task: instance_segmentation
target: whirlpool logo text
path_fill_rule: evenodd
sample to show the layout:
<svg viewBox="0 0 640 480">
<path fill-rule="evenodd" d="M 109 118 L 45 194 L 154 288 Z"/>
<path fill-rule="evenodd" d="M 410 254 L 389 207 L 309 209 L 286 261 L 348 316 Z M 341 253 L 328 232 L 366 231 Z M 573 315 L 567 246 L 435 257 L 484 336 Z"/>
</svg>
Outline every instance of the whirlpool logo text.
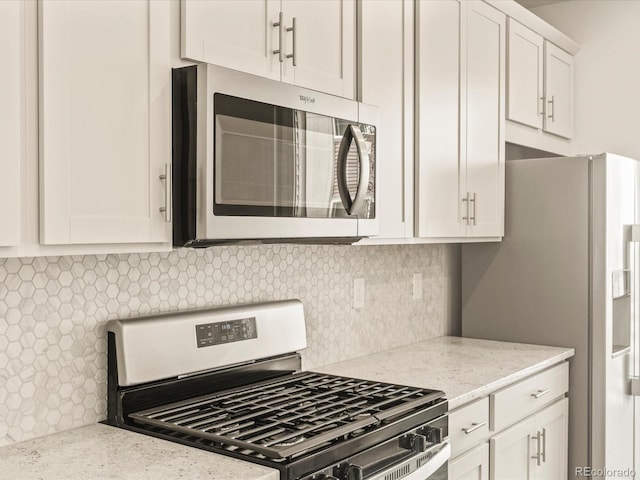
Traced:
<svg viewBox="0 0 640 480">
<path fill-rule="evenodd" d="M 299 95 L 299 99 L 306 104 L 310 104 L 315 103 L 315 98 L 310 96 L 303 95 Z"/>
</svg>

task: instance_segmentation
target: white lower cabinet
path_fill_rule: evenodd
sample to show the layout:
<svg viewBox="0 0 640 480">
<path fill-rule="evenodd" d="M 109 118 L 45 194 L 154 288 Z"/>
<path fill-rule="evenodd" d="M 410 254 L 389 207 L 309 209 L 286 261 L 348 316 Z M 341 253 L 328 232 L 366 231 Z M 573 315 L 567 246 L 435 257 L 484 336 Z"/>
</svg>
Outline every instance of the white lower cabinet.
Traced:
<svg viewBox="0 0 640 480">
<path fill-rule="evenodd" d="M 565 478 L 567 474 L 568 434 L 568 399 L 564 398 L 536 415 L 536 428 L 537 434 L 541 435 L 541 444 L 539 453 L 540 457 L 540 462 L 536 460 L 533 469 L 535 474 L 532 478 L 544 480 L 548 480 Z"/>
<path fill-rule="evenodd" d="M 559 480 L 567 478 L 568 434 L 568 398 L 564 397 L 568 389 L 568 364 L 564 362 L 506 387 L 486 397 L 453 410 L 449 414 L 449 438 L 452 448 L 452 457 L 449 463 L 449 480 L 530 480 Z"/>
<path fill-rule="evenodd" d="M 489 448 L 487 443 L 485 443 L 449 462 L 448 473 L 448 480 L 489 480 Z"/>
<path fill-rule="evenodd" d="M 491 457 L 491 480 L 498 480 L 529 479 L 536 480 L 555 480 L 566 478 L 567 472 L 567 460 L 568 398 L 563 398 L 530 418 L 493 437 L 490 441 Z"/>
</svg>

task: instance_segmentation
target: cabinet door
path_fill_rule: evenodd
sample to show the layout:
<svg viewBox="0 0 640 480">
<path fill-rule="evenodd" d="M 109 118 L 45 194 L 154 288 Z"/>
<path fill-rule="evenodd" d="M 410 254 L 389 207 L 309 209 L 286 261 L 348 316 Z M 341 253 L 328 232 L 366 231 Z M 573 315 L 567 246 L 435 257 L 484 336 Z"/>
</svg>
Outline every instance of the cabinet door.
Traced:
<svg viewBox="0 0 640 480">
<path fill-rule="evenodd" d="M 122 243 L 166 242 L 170 240 L 170 227 L 159 210 L 164 204 L 165 182 L 159 178 L 170 161 L 171 123 L 171 69 L 169 53 L 169 2 L 160 0 L 133 0 L 125 2 L 97 0 L 89 2 L 63 1 L 39 3 L 39 25 L 41 220 L 41 242 L 47 244 Z"/>
<path fill-rule="evenodd" d="M 379 120 L 377 134 L 377 202 L 376 213 L 380 227 L 378 237 L 400 238 L 413 236 L 412 207 L 413 141 L 413 99 L 411 93 L 413 89 L 413 7 L 411 1 L 383 2 L 375 0 L 363 0 L 361 6 L 360 52 L 361 74 L 361 101 L 378 106 Z"/>
<path fill-rule="evenodd" d="M 540 412 L 536 417 L 536 429 L 541 435 L 541 448 L 540 452 L 541 456 L 540 465 L 536 464 L 533 468 L 534 472 L 534 478 L 538 480 L 553 480 L 567 477 L 568 433 L 568 399 L 565 398 Z"/>
<path fill-rule="evenodd" d="M 466 230 L 462 220 L 464 207 L 461 201 L 460 180 L 465 185 L 463 167 L 460 162 L 459 147 L 459 132 L 460 112 L 459 92 L 460 10 L 460 2 L 448 0 L 423 0 L 417 3 L 416 59 L 417 131 L 416 143 L 418 160 L 416 166 L 416 209 L 417 235 L 421 237 L 461 237 Z"/>
<path fill-rule="evenodd" d="M 183 58 L 204 62 L 274 79 L 280 80 L 280 64 L 278 55 L 272 52 L 279 48 L 279 28 L 272 25 L 279 20 L 280 0 L 219 0 L 213 1 L 181 0 L 181 54 Z"/>
<path fill-rule="evenodd" d="M 0 1 L 0 63 L 3 67 L 3 72 L 0 76 L 0 143 L 0 246 L 8 246 L 17 245 L 20 240 L 20 202 L 21 198 L 20 173 L 22 161 L 23 123 L 23 60 L 24 4 L 22 0 Z"/>
<path fill-rule="evenodd" d="M 545 42 L 545 118 L 544 131 L 568 138 L 572 138 L 573 80 L 573 57 L 569 54 L 549 42 Z"/>
<path fill-rule="evenodd" d="M 293 28 L 295 18 L 295 29 L 287 32 L 285 39 L 285 52 L 295 56 L 287 59 L 282 65 L 282 80 L 296 85 L 348 98 L 354 98 L 355 87 L 354 83 L 356 66 L 355 59 L 355 0 L 282 0 L 281 8 L 284 13 L 285 25 L 287 29 Z"/>
<path fill-rule="evenodd" d="M 489 446 L 485 443 L 478 447 L 450 461 L 448 473 L 449 480 L 489 480 Z"/>
<path fill-rule="evenodd" d="M 508 37 L 507 48 L 508 54 L 507 69 L 507 119 L 536 128 L 541 129 L 543 121 L 542 101 L 543 89 L 544 38 L 511 18 L 508 18 Z"/>
<path fill-rule="evenodd" d="M 469 1 L 462 4 L 467 11 L 463 17 L 466 21 L 466 28 L 461 28 L 462 36 L 461 77 L 463 81 L 461 100 L 461 156 L 466 159 L 466 189 L 462 192 L 469 192 L 469 202 L 470 218 L 467 236 L 481 237 L 502 236 L 504 231 L 504 127 L 506 16 L 482 1 Z"/>
<path fill-rule="evenodd" d="M 531 470 L 534 460 L 530 457 L 534 454 L 535 444 L 535 440 L 533 439 L 536 429 L 535 419 L 531 418 L 516 425 L 497 435 L 490 440 L 490 458 L 491 480 L 528 480 L 531 476 Z"/>
</svg>

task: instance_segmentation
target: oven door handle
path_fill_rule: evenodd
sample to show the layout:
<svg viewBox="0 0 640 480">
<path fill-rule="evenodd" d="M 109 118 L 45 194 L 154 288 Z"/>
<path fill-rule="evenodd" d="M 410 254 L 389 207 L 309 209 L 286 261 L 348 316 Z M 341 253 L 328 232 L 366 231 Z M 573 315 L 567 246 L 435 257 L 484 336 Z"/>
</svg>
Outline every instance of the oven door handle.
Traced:
<svg viewBox="0 0 640 480">
<path fill-rule="evenodd" d="M 445 441 L 437 446 L 434 454 L 427 460 L 421 462 L 417 460 L 429 453 L 427 452 L 418 453 L 409 460 L 392 466 L 385 470 L 366 477 L 366 480 L 383 480 L 387 478 L 392 478 L 400 480 L 423 480 L 428 479 L 439 469 L 446 464 L 451 455 L 451 447 L 449 442 Z M 411 468 L 417 462 L 418 464 L 416 469 Z M 406 470 L 407 472 L 404 476 L 401 472 Z M 412 466 L 407 469 L 406 464 Z"/>
<path fill-rule="evenodd" d="M 357 125 L 350 124 L 347 128 L 342 138 L 339 149 L 337 163 L 337 177 L 338 189 L 342 203 L 347 213 L 351 215 L 359 211 L 363 203 L 368 187 L 370 172 L 369 156 L 367 152 L 366 143 L 361 130 Z M 357 190 L 353 200 L 351 198 L 347 181 L 347 166 L 348 154 L 352 140 L 355 141 L 358 156 L 359 166 L 359 176 Z"/>
</svg>

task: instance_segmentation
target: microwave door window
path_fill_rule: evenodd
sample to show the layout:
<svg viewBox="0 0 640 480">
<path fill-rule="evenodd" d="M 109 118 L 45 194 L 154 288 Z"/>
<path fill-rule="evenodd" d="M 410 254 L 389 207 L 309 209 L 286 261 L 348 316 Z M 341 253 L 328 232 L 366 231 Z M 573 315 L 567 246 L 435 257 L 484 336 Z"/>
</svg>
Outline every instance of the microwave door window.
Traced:
<svg viewBox="0 0 640 480">
<path fill-rule="evenodd" d="M 300 112 L 304 118 L 305 126 L 304 130 L 300 130 L 301 145 L 300 149 L 304 156 L 300 194 L 301 205 L 304 209 L 305 216 L 321 218 L 334 217 L 340 210 L 344 213 L 338 196 L 337 203 L 334 194 L 335 171 L 336 165 L 334 156 L 335 144 L 335 122 L 331 117 L 305 112 Z"/>
<path fill-rule="evenodd" d="M 271 105 L 216 93 L 214 97 L 215 120 L 214 125 L 214 215 L 239 216 L 258 216 L 324 218 L 331 217 L 340 218 L 349 216 L 343 204 L 338 187 L 338 152 L 345 132 L 349 127 L 349 122 L 318 114 Z M 360 184 L 360 158 L 353 140 L 347 154 L 346 179 L 352 202 Z M 375 169 L 375 131 L 370 132 L 361 124 L 362 133 L 361 150 L 368 156 L 371 172 L 368 182 L 373 185 L 372 173 Z M 373 187 L 366 195 L 360 211 L 352 213 L 362 218 L 370 218 L 373 193 Z"/>
<path fill-rule="evenodd" d="M 233 97 L 221 96 L 223 101 L 216 103 L 214 182 L 214 215 L 261 216 L 292 216 L 296 214 L 296 188 L 297 164 L 294 121 L 294 111 Z M 219 113 L 228 110 L 230 114 Z"/>
<path fill-rule="evenodd" d="M 216 151 L 216 203 L 229 206 L 272 206 L 274 202 L 274 188 L 276 173 L 275 165 L 276 161 L 276 155 L 283 150 L 274 143 L 274 126 L 264 123 L 222 115 L 218 115 L 216 119 L 217 134 Z"/>
</svg>

